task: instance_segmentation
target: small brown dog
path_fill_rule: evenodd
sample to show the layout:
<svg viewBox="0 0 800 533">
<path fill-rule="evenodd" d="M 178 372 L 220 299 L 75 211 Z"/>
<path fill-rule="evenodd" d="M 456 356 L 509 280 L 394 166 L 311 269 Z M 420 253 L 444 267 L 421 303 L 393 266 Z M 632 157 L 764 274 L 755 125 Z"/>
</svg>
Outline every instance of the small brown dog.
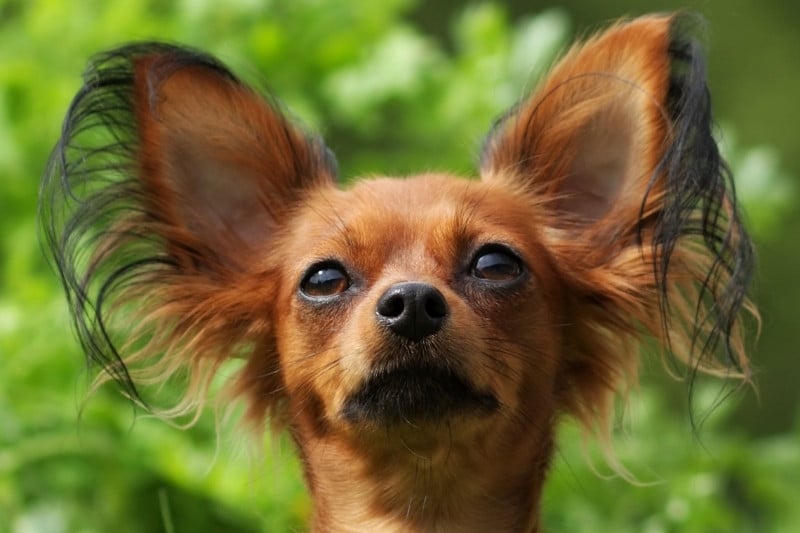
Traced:
<svg viewBox="0 0 800 533">
<path fill-rule="evenodd" d="M 217 370 L 229 357 L 246 360 L 228 390 L 248 403 L 247 419 L 288 428 L 301 456 L 314 507 L 313 526 L 316 531 L 536 531 L 539 527 L 539 501 L 552 453 L 556 422 L 564 413 L 578 418 L 588 430 L 606 438 L 615 391 L 634 380 L 642 344 L 655 342 L 694 369 L 748 376 L 741 323 L 752 266 L 752 245 L 741 224 L 729 176 L 711 133 L 710 105 L 701 55 L 682 30 L 680 17 L 652 16 L 618 24 L 570 50 L 533 94 L 496 122 L 481 154 L 480 181 L 440 174 L 358 180 L 351 188 L 336 185 L 336 163 L 324 144 L 286 119 L 273 100 L 259 96 L 216 60 L 197 52 L 161 44 L 134 45 L 97 57 L 70 109 L 41 191 L 44 232 L 62 277 L 84 349 L 136 400 L 142 387 L 185 375 L 188 381 L 183 402 L 166 415 L 197 411 Z"/>
</svg>

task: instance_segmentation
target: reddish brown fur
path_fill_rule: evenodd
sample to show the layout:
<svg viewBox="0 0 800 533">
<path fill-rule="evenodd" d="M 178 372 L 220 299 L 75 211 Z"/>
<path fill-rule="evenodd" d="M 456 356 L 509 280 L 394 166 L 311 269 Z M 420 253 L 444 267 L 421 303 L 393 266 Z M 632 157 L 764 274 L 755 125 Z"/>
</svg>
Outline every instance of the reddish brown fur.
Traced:
<svg viewBox="0 0 800 533">
<path fill-rule="evenodd" d="M 275 259 L 289 266 L 289 280 L 272 305 L 285 311 L 276 320 L 276 335 L 288 400 L 290 427 L 307 465 L 307 473 L 320 516 L 316 527 L 321 530 L 345 530 L 355 524 L 375 528 L 408 519 L 420 529 L 471 524 L 476 528 L 502 524 L 504 529 L 519 529 L 530 520 L 528 508 L 520 501 L 535 501 L 539 489 L 530 486 L 547 460 L 540 450 L 549 448 L 551 418 L 554 406 L 553 385 L 559 363 L 557 359 L 562 313 L 559 286 L 546 251 L 540 245 L 527 202 L 494 185 L 463 182 L 444 175 L 427 175 L 401 181 L 384 179 L 359 182 L 352 190 L 323 189 L 309 198 L 276 249 L 282 253 Z M 385 428 L 352 427 L 337 416 L 345 397 L 356 388 L 379 358 L 392 358 L 393 342 L 374 322 L 375 301 L 394 281 L 425 280 L 441 289 L 451 307 L 452 319 L 441 335 L 439 356 L 462 366 L 479 388 L 495 390 L 510 414 L 477 424 L 453 421 L 422 431 L 412 425 L 393 429 L 388 440 Z M 510 301 L 493 302 L 496 307 L 483 308 L 479 298 L 469 298 L 452 289 L 452 275 L 477 241 L 508 242 L 530 260 L 536 282 Z M 371 282 L 368 291 L 341 310 L 312 310 L 298 302 L 294 289 L 312 259 L 331 256 L 348 258 L 349 267 Z M 535 364 L 527 363 L 516 353 L 523 346 L 534 352 Z M 516 463 L 498 466 L 513 454 L 525 459 L 523 469 Z M 496 498 L 505 492 L 515 503 L 506 508 Z M 457 494 L 453 486 L 469 487 L 465 494 Z M 318 406 L 308 400 L 316 397 L 323 398 Z"/>
<path fill-rule="evenodd" d="M 129 231 L 158 236 L 173 264 L 152 271 L 120 297 L 117 313 L 130 324 L 129 302 L 143 302 L 125 361 L 136 383 L 160 383 L 186 368 L 190 384 L 184 402 L 165 414 L 176 415 L 198 410 L 218 366 L 229 357 L 247 358 L 229 390 L 248 404 L 247 419 L 259 427 L 267 420 L 288 428 L 299 449 L 314 504 L 313 526 L 316 531 L 538 531 L 538 507 L 559 415 L 571 413 L 602 438 L 607 437 L 614 394 L 634 382 L 641 342 L 652 337 L 678 357 L 689 362 L 694 305 L 710 261 L 704 249 L 691 240 L 680 241 L 670 262 L 671 330 L 663 331 L 655 266 L 659 251 L 649 244 L 666 194 L 661 180 L 649 191 L 650 178 L 673 138 L 666 104 L 670 70 L 670 17 L 648 17 L 614 27 L 568 53 L 532 97 L 495 129 L 484 155 L 480 182 L 440 174 L 361 180 L 344 191 L 335 184 L 325 154 L 254 93 L 216 71 L 201 67 L 179 68 L 165 76 L 157 56 L 138 61 L 135 71 L 135 113 L 139 135 L 138 170 L 144 192 L 143 212 L 119 222 L 119 229 L 95 253 L 96 264 L 125 243 Z M 377 301 L 388 287 L 403 281 L 421 281 L 439 289 L 450 308 L 446 323 L 420 353 L 462 373 L 478 391 L 491 391 L 501 407 L 493 414 L 388 426 L 352 422 L 341 415 L 345 402 L 378 366 L 391 366 L 404 355 L 402 345 L 375 320 Z M 468 279 L 471 259 L 484 243 L 501 243 L 517 253 L 527 271 L 523 282 L 504 292 L 479 289 Z M 336 304 L 316 305 L 298 295 L 298 287 L 312 264 L 333 258 L 345 267 L 357 291 Z M 738 326 L 732 341 L 739 364 L 747 369 Z"/>
</svg>

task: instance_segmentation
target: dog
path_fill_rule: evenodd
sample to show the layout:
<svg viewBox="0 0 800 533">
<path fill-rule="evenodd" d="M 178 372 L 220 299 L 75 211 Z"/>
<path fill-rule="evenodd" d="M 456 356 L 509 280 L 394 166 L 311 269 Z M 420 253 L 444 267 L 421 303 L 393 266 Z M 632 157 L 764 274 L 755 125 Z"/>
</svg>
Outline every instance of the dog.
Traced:
<svg viewBox="0 0 800 533">
<path fill-rule="evenodd" d="M 616 395 L 635 382 L 640 351 L 653 345 L 690 368 L 750 380 L 743 325 L 757 313 L 747 294 L 753 270 L 753 247 L 742 221 L 730 174 L 714 140 L 703 56 L 684 15 L 653 15 L 620 22 L 569 49 L 534 91 L 494 122 L 480 151 L 478 180 L 434 172 L 407 177 L 375 177 L 338 185 L 336 159 L 321 139 L 289 119 L 276 99 L 248 87 L 219 61 L 197 50 L 156 43 L 129 45 L 95 57 L 86 71 L 84 84 L 71 105 L 42 183 L 40 215 L 46 246 L 60 274 L 83 350 L 101 369 L 99 381 L 114 379 L 131 399 L 166 417 L 198 413 L 221 364 L 240 358 L 240 370 L 226 382 L 225 398 L 243 400 L 246 420 L 261 432 L 267 422 L 288 432 L 296 446 L 313 503 L 313 531 L 539 531 L 539 503 L 552 455 L 557 421 L 568 415 L 606 442 Z M 181 382 L 182 401 L 159 411 L 142 391 L 173 381 Z"/>
</svg>

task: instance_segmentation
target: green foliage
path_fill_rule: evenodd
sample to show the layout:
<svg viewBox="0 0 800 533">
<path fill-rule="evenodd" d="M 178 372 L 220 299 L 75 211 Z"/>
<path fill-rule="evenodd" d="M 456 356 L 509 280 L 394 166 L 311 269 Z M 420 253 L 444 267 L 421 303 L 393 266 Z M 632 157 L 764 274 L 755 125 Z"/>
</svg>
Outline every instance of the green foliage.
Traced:
<svg viewBox="0 0 800 533">
<path fill-rule="evenodd" d="M 708 414 L 700 429 L 690 427 L 685 417 L 670 410 L 654 389 L 647 389 L 631 398 L 630 432 L 621 432 L 615 440 L 615 451 L 622 466 L 629 470 L 626 480 L 612 473 L 603 462 L 603 455 L 593 446 L 583 446 L 583 437 L 573 425 L 567 423 L 559 434 L 560 450 L 543 500 L 544 522 L 554 531 L 599 531 L 660 533 L 667 532 L 696 533 L 718 531 L 754 532 L 775 531 L 793 531 L 800 527 L 800 513 L 793 503 L 799 501 L 800 431 L 759 442 L 749 442 L 742 433 L 722 427 L 733 413 L 734 402 L 719 403 L 719 389 L 712 383 L 699 383 L 696 392 L 699 412 Z"/>
<path fill-rule="evenodd" d="M 780 236 L 780 227 L 795 198 L 794 182 L 782 168 L 779 156 L 776 150 L 769 146 L 760 146 L 747 149 L 737 149 L 734 135 L 728 135 L 721 144 L 724 156 L 735 171 L 737 191 L 743 200 L 745 210 L 757 238 L 763 242 Z"/>
<path fill-rule="evenodd" d="M 523 96 L 568 37 L 568 18 L 556 10 L 510 24 L 503 10 L 491 3 L 470 5 L 451 25 L 447 44 L 421 32 L 404 18 L 412 10 L 411 0 L 325 2 L 321 0 L 267 1 L 242 0 L 116 1 L 0 0 L 0 362 L 0 532 L 59 531 L 285 531 L 301 529 L 310 510 L 290 443 L 279 440 L 249 454 L 253 439 L 229 423 L 218 433 L 211 413 L 188 431 L 139 415 L 112 390 L 103 390 L 84 405 L 82 399 L 91 378 L 79 367 L 80 355 L 70 332 L 63 295 L 40 253 L 35 231 L 35 204 L 38 178 L 58 134 L 59 122 L 80 83 L 78 75 L 89 55 L 125 41 L 156 38 L 187 43 L 219 55 L 247 78 L 269 87 L 306 123 L 321 130 L 339 158 L 344 178 L 379 172 L 402 173 L 438 167 L 473 174 L 479 141 L 494 117 Z M 691 439 L 692 432 L 648 389 L 632 436 L 619 441 L 620 459 L 633 469 L 652 468 L 636 478 L 649 484 L 640 488 L 620 479 L 604 480 L 583 463 L 575 429 L 567 425 L 544 503 L 546 523 L 555 531 L 647 531 L 800 530 L 798 479 L 800 463 L 796 434 L 753 443 L 714 420 L 702 431 L 705 449 Z M 734 151 L 731 160 L 757 178 L 742 188 L 759 230 L 768 233 L 779 222 L 783 197 L 770 193 L 784 182 L 768 151 Z"/>
</svg>

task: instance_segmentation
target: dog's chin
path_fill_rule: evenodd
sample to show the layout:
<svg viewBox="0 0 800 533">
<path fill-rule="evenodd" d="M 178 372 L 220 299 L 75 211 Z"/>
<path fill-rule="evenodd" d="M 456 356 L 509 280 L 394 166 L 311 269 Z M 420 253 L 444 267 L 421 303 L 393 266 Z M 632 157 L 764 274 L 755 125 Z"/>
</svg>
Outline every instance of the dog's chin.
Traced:
<svg viewBox="0 0 800 533">
<path fill-rule="evenodd" d="M 482 417 L 487 416 L 499 409 L 499 401 L 493 394 L 480 391 L 465 377 L 453 370 L 425 364 L 413 364 L 373 374 L 353 393 L 346 400 L 341 411 L 343 419 L 354 425 L 379 425 L 384 427 L 417 426 L 450 422 L 456 419 Z"/>
</svg>

